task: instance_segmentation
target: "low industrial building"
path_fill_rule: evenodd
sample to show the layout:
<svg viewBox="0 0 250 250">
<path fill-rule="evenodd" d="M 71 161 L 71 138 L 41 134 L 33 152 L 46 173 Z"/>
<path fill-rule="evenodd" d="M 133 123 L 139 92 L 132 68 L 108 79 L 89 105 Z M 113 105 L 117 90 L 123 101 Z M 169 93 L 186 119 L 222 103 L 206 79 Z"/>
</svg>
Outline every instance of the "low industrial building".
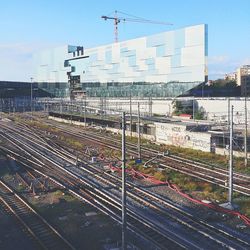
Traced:
<svg viewBox="0 0 250 250">
<path fill-rule="evenodd" d="M 13 81 L 0 81 L 0 112 L 4 112 L 29 111 L 31 108 L 31 85 L 32 87 L 32 99 L 34 100 L 37 98 L 47 97 L 47 93 L 40 89 L 38 87 L 36 83 L 27 82 Z M 38 105 L 38 104 L 34 102 L 33 105 Z"/>
<path fill-rule="evenodd" d="M 173 146 L 198 150 L 224 155 L 228 155 L 229 151 L 229 132 L 225 126 L 219 126 L 211 122 L 205 122 L 183 121 L 164 118 L 162 121 L 150 121 L 142 117 L 140 128 L 141 137 L 157 144 L 169 145 Z M 88 125 L 93 126 L 98 129 L 105 130 L 118 134 L 121 133 L 121 120 L 118 119 L 114 120 L 108 118 L 104 119 L 100 117 L 88 116 L 86 119 Z M 85 126 L 84 121 L 84 117 L 79 115 L 73 115 L 64 113 L 49 112 L 49 118 L 58 121 L 81 126 Z M 234 135 L 234 142 L 233 146 L 234 154 L 239 157 L 244 157 L 244 139 L 241 132 L 236 132 Z M 130 120 L 127 118 L 126 135 L 136 137 L 138 136 L 138 125 L 134 119 L 131 127 L 130 124 Z M 248 146 L 250 142 L 248 138 Z"/>
</svg>

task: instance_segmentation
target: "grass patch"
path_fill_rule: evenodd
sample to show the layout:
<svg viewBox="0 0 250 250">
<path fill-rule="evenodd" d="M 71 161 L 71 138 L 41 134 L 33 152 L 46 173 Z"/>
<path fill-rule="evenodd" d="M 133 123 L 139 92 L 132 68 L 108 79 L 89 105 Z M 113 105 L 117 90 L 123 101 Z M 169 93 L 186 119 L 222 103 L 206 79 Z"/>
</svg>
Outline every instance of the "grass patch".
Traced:
<svg viewBox="0 0 250 250">
<path fill-rule="evenodd" d="M 168 150 L 171 154 L 181 156 L 181 157 L 200 162 L 211 165 L 211 167 L 215 166 L 216 167 L 227 168 L 228 164 L 228 156 L 217 155 L 213 153 L 205 152 L 198 150 L 183 148 L 170 145 L 157 145 L 152 143 L 148 140 L 144 139 L 141 139 L 141 144 L 153 149 L 164 152 Z M 60 136 L 60 130 L 50 125 L 45 124 L 39 121 L 25 121 L 31 126 L 49 132 L 54 133 Z M 234 166 L 237 171 L 250 174 L 250 168 L 244 168 L 244 159 L 241 157 L 234 157 Z M 61 136 L 61 139 L 74 149 L 81 150 L 84 145 L 77 140 L 71 137 L 67 138 L 66 136 Z M 133 137 L 127 136 L 127 141 L 130 142 L 137 143 L 138 137 Z M 110 134 L 110 136 L 117 139 L 121 138 L 121 135 L 114 135 Z M 116 157 L 120 158 L 119 152 Z M 21 120 L 19 117 L 17 121 Z"/>
<path fill-rule="evenodd" d="M 15 190 L 20 193 L 24 192 L 26 189 L 26 187 L 21 183 L 17 186 L 16 186 Z"/>
<path fill-rule="evenodd" d="M 13 176 L 11 174 L 7 173 L 3 176 L 3 179 L 7 182 L 11 181 L 13 178 Z"/>
<path fill-rule="evenodd" d="M 64 193 L 63 191 L 59 190 L 57 190 L 57 191 L 40 196 L 38 199 L 32 199 L 31 201 L 34 206 L 42 213 L 46 213 L 46 215 L 50 216 L 58 214 L 58 216 L 59 216 L 64 213 L 61 209 L 63 203 L 64 204 L 69 204 L 68 206 L 72 208 L 79 206 L 79 202 L 75 197 L 68 193 Z"/>
<path fill-rule="evenodd" d="M 244 196 L 240 195 L 242 196 L 235 199 L 234 198 L 234 202 L 238 205 L 239 205 L 240 209 L 241 212 L 249 217 L 250 217 L 250 197 L 248 196 Z"/>
<path fill-rule="evenodd" d="M 1 165 L 0 168 L 0 175 L 1 177 L 5 177 L 5 176 L 9 175 L 9 168 L 5 165 Z"/>
<path fill-rule="evenodd" d="M 160 172 L 155 172 L 154 175 L 155 178 L 160 181 L 166 181 L 166 175 L 164 173 Z"/>
</svg>

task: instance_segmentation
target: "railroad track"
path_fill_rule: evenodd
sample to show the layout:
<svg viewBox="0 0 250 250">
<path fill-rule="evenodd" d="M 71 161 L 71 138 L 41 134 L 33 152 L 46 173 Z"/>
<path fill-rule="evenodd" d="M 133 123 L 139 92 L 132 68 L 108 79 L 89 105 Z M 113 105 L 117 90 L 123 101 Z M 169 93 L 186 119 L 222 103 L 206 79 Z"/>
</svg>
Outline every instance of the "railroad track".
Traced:
<svg viewBox="0 0 250 250">
<path fill-rule="evenodd" d="M 217 231 L 213 227 L 212 228 L 210 224 L 210 229 L 208 225 L 197 224 L 197 221 L 193 220 L 191 222 L 191 218 L 188 218 L 188 216 L 184 217 L 183 213 L 181 214 L 177 214 L 173 215 L 173 211 L 171 211 L 172 215 L 171 219 L 176 221 L 177 219 L 175 218 L 179 218 L 179 224 L 182 220 L 182 224 L 186 224 L 186 225 L 189 229 L 197 232 L 198 231 L 202 232 L 204 238 L 205 234 L 207 239 L 207 240 L 211 240 L 212 243 L 216 245 L 217 244 L 221 246 L 225 246 L 225 247 L 230 245 L 236 247 L 234 248 L 241 249 L 244 245 L 249 247 L 249 243 L 243 239 L 238 238 L 235 236 L 228 237 L 228 233 L 221 231 L 223 230 L 218 230 L 213 236 L 212 231 Z M 154 197 L 154 203 L 156 204 L 152 204 L 152 199 L 153 195 L 151 193 L 151 203 L 148 202 L 150 201 L 145 202 L 145 200 L 142 196 L 146 197 L 145 196 L 146 190 L 144 193 L 140 190 L 141 193 L 139 197 L 138 192 L 136 193 L 131 193 L 130 195 L 138 198 L 141 196 L 139 202 L 144 202 L 144 204 L 150 205 L 152 207 L 154 206 L 159 211 L 161 208 L 161 213 L 163 213 L 163 209 L 158 206 L 158 208 L 156 203 L 163 202 L 162 198 L 158 197 L 158 201 Z M 118 200 L 113 198 L 107 197 L 109 195 L 106 193 L 102 194 L 98 191 L 98 196 L 99 202 L 103 204 L 103 201 L 109 200 L 108 204 L 110 205 L 110 203 L 115 203 L 117 207 L 115 208 L 120 210 L 120 205 Z M 84 191 L 82 189 L 81 192 L 84 192 L 87 197 L 90 197 L 94 195 L 94 194 L 97 190 L 92 191 L 92 187 L 97 188 L 93 183 L 91 183 L 85 179 L 84 181 L 84 185 L 90 186 L 91 186 L 91 190 L 86 191 L 86 186 L 85 187 Z M 76 179 L 75 180 L 71 180 L 71 184 L 73 182 L 78 183 L 80 187 L 83 184 Z M 73 161 L 74 157 L 68 153 L 68 157 L 72 157 L 67 160 L 69 161 Z M 167 205 L 168 207 L 168 213 L 169 211 L 169 207 L 170 207 L 169 203 L 167 204 L 165 200 L 165 210 Z M 164 234 L 168 233 L 169 234 L 171 232 L 163 232 L 163 228 L 159 231 Z M 193 245 L 192 247 L 194 250 L 197 246 L 198 245 Z M 118 213 L 119 214 L 120 213 L 116 211 L 116 212 L 117 213 L 113 212 L 113 216 Z M 150 195 L 147 192 L 147 198 L 148 200 Z M 160 229 L 155 229 L 154 234 Z M 57 150 L 54 154 L 60 154 Z M 62 177 L 61 173 L 58 177 L 58 178 L 62 178 Z M 140 228 L 139 224 L 134 228 Z M 186 243 L 180 246 L 186 246 L 187 242 L 184 242 Z M 176 237 L 177 237 L 178 240 L 178 237 L 172 235 L 172 239 Z M 53 153 L 51 151 L 50 153 L 50 157 L 51 157 Z M 70 173 L 70 179 L 72 178 L 72 173 Z M 97 173 L 94 173 L 96 178 L 97 178 Z M 137 187 L 133 187 L 128 189 L 134 189 Z M 133 223 L 130 225 L 132 229 L 133 227 Z M 138 220 L 142 221 L 142 217 Z M 106 210 L 108 205 L 106 203 Z M 132 214 L 132 210 L 131 209 L 130 214 Z M 208 227 L 208 228 L 206 228 L 207 232 L 206 230 L 205 232 L 205 227 Z M 16 138 L 12 138 L 13 141 Z M 38 145 L 34 146 L 38 148 Z M 77 178 L 81 178 L 78 175 Z M 117 181 L 116 179 L 116 184 L 114 185 L 117 185 Z M 109 211 L 112 208 L 108 208 Z M 151 224 L 149 228 L 153 226 Z M 158 236 L 155 238 L 159 238 L 159 234 Z M 66 160 L 65 158 L 66 156 L 65 155 L 64 160 Z M 165 212 L 165 217 L 166 215 L 166 210 Z M 148 228 L 147 230 L 143 231 L 147 232 Z M 189 247 L 191 246 L 189 242 Z M 37 158 L 37 155 L 34 157 Z M 57 172 L 58 172 L 58 168 L 57 167 Z M 73 173 L 74 176 L 76 174 L 74 173 Z M 178 242 L 176 239 L 174 240 Z M 59 165 L 58 167 L 61 168 Z M 69 172 L 69 170 L 66 171 Z M 80 180 L 83 181 L 83 179 Z M 97 199 L 97 197 L 94 198 Z M 33 142 L 34 144 L 34 139 Z M 93 172 L 93 167 L 92 170 Z"/>
<path fill-rule="evenodd" d="M 219 167 L 197 162 L 187 159 L 181 157 L 176 155 L 166 155 L 161 158 L 156 158 L 153 162 L 157 164 L 161 168 L 165 169 L 165 168 L 173 170 L 199 179 L 203 181 L 209 182 L 220 186 L 224 188 L 228 188 L 227 184 L 228 182 L 228 171 Z M 110 137 L 104 135 L 104 133 L 100 134 L 89 131 L 85 132 L 79 129 L 66 127 L 63 125 L 50 121 L 43 121 L 50 125 L 59 129 L 63 130 L 63 132 L 81 139 L 86 141 L 87 140 L 93 143 L 93 141 L 97 144 L 101 146 L 111 148 L 109 149 L 117 150 L 121 143 L 120 140 Z M 234 191 L 241 193 L 245 195 L 250 195 L 250 176 L 235 172 L 234 173 Z M 145 158 L 151 158 L 156 156 L 159 152 L 159 151 L 145 147 L 141 147 L 142 155 Z M 127 152 L 133 156 L 137 157 L 137 146 L 132 143 L 127 142 Z"/>
<path fill-rule="evenodd" d="M 0 199 L 4 206 L 6 210 L 7 210 L 17 218 L 19 222 L 27 231 L 33 238 L 37 244 L 39 248 L 44 249 L 59 249 L 57 250 L 66 249 L 75 249 L 63 236 L 42 217 L 25 201 L 14 190 L 10 188 L 7 184 L 0 180 L 0 190 L 1 194 Z"/>
<path fill-rule="evenodd" d="M 46 173 L 51 179 L 51 175 L 54 177 L 56 182 L 63 181 L 66 188 L 76 196 L 81 199 L 82 199 L 120 223 L 121 223 L 121 207 L 120 202 L 113 198 L 112 199 L 105 193 L 101 192 L 82 179 L 81 179 L 68 171 L 62 170 L 61 166 L 48 158 L 46 158 L 46 164 L 38 166 L 38 163 L 33 162 L 39 169 Z M 153 223 L 149 223 L 146 219 L 131 211 L 128 217 L 128 228 L 141 236 L 142 234 L 146 239 L 150 236 L 150 240 L 160 249 L 164 249 L 167 245 L 171 249 L 180 249 L 184 248 L 183 245 L 176 240 L 172 239 L 175 236 L 180 242 L 180 238 L 174 235 L 171 239 L 169 235 L 173 235 L 172 231 L 161 230 Z M 57 166 L 56 170 L 51 167 L 47 168 L 48 164 L 53 164 Z M 38 156 L 36 154 L 33 160 L 37 160 Z M 16 159 L 18 158 L 16 153 Z M 10 154 L 10 150 L 8 153 Z"/>
<path fill-rule="evenodd" d="M 200 179 L 200 180 L 212 183 L 227 189 L 228 175 L 228 171 L 225 169 L 190 160 L 174 155 L 165 155 L 162 157 L 156 158 L 153 162 L 161 168 L 165 169 L 169 169 Z M 86 142 L 86 140 L 93 142 L 103 147 L 107 147 L 114 150 L 117 150 L 121 143 L 120 140 L 113 138 L 108 137 L 101 134 L 90 132 L 92 131 L 84 132 L 79 129 L 71 128 L 60 125 L 52 122 L 46 122 L 49 124 L 59 129 L 62 129 L 63 132 Z M 234 172 L 234 191 L 246 195 L 250 196 L 250 176 L 245 174 Z M 155 157 L 159 152 L 159 151 L 152 149 L 147 148 L 143 146 L 141 148 L 142 156 L 148 159 Z M 137 146 L 132 143 L 127 142 L 126 145 L 128 153 L 133 156 L 137 157 Z"/>
<path fill-rule="evenodd" d="M 42 175 L 38 173 L 32 169 L 22 168 L 23 169 L 19 169 L 15 170 L 15 175 L 17 180 L 25 186 L 28 190 L 33 192 L 33 194 L 50 192 L 54 190 L 58 190 L 62 188 L 61 187 L 50 181 L 47 177 Z"/>
<path fill-rule="evenodd" d="M 44 167 L 34 162 L 33 163 L 33 167 L 39 168 L 41 170 L 46 173 L 51 180 L 57 183 L 63 183 L 64 187 L 71 193 L 78 198 L 88 203 L 113 219 L 119 223 L 121 223 L 121 207 L 120 202 L 112 197 L 109 197 L 106 193 L 100 192 L 88 182 L 82 179 L 68 171 L 61 172 L 60 169 L 54 170 L 53 172 L 51 168 L 45 171 Z M 150 241 L 159 249 L 165 249 L 167 245 L 171 249 L 181 249 L 186 248 L 180 243 L 178 243 L 177 238 L 180 242 L 180 240 L 177 236 L 175 241 L 170 236 L 174 234 L 170 231 L 164 230 L 160 230 L 157 226 L 149 222 L 145 219 L 132 211 L 128 215 L 128 228 L 135 233 L 144 238 Z M 27 165 L 24 159 L 18 160 L 19 156 L 12 151 L 12 155 L 15 155 L 14 159 L 18 161 Z M 27 162 L 30 164 L 30 161 Z"/>
</svg>

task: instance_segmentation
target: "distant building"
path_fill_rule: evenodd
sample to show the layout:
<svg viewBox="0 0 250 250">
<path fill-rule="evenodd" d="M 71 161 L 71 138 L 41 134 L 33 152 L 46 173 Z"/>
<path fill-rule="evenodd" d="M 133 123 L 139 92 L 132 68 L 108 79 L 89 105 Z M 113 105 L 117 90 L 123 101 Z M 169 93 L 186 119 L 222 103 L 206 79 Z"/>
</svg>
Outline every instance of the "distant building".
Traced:
<svg viewBox="0 0 250 250">
<path fill-rule="evenodd" d="M 250 96 L 250 65 L 243 65 L 243 66 L 237 69 L 237 85 L 241 86 L 241 95 L 244 96 Z"/>
<path fill-rule="evenodd" d="M 134 96 L 143 97 L 147 96 L 158 97 L 173 97 L 178 96 L 193 88 L 203 82 L 207 82 L 207 25 L 201 24 L 148 36 L 106 45 L 88 49 L 78 46 L 66 46 L 41 52 L 34 55 L 34 62 L 35 70 L 34 81 L 37 82 L 39 87 L 55 96 L 62 97 L 74 97 L 74 95 L 81 95 L 81 91 L 89 96 L 125 97 Z"/>
<path fill-rule="evenodd" d="M 229 73 L 225 74 L 224 79 L 224 80 L 228 80 L 237 81 L 237 72 L 231 72 L 233 73 Z"/>
<path fill-rule="evenodd" d="M 35 99 L 39 97 L 48 97 L 47 93 L 38 88 L 36 83 L 31 84 L 31 82 L 6 81 L 0 81 L 0 112 L 9 112 L 22 111 L 26 111 L 31 109 L 31 85 L 32 87 L 32 95 L 33 99 Z"/>
</svg>

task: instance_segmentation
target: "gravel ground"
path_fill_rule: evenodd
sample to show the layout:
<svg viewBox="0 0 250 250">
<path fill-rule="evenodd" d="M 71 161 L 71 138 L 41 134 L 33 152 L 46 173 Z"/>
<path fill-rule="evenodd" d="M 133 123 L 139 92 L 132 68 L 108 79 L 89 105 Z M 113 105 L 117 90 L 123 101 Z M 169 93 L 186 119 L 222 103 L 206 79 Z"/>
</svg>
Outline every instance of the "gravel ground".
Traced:
<svg viewBox="0 0 250 250">
<path fill-rule="evenodd" d="M 249 234 L 249 238 L 250 236 L 250 227 L 248 226 L 244 227 L 244 225 L 243 221 L 235 216 L 228 215 L 223 213 L 217 212 L 214 210 L 201 205 L 195 203 L 191 201 L 186 198 L 181 196 L 177 193 L 169 188 L 168 186 L 158 185 L 153 185 L 149 182 L 140 180 L 140 181 L 136 180 L 135 183 L 145 188 L 150 191 L 152 191 L 164 197 L 173 201 L 174 203 L 183 208 L 195 216 L 195 217 L 214 224 L 221 224 L 221 223 L 235 231 L 243 232 Z M 241 225 L 244 228 L 240 229 Z"/>
<path fill-rule="evenodd" d="M 250 234 L 250 227 L 244 227 L 244 222 L 235 216 L 233 216 L 217 212 L 204 206 L 195 203 L 177 194 L 177 193 L 166 186 L 156 186 L 151 184 L 146 181 L 142 181 L 134 180 L 134 182 L 141 186 L 145 187 L 149 190 L 161 195 L 173 201 L 181 207 L 185 209 L 196 216 L 208 222 L 218 223 L 222 223 L 232 228 L 232 230 L 236 230 L 245 232 Z M 93 142 L 91 145 L 94 146 Z"/>
<path fill-rule="evenodd" d="M 243 221 L 234 216 L 226 215 L 222 213 L 219 213 L 213 210 L 208 208 L 201 205 L 196 204 L 193 202 L 181 196 L 166 186 L 157 186 L 145 181 L 134 180 L 134 182 L 140 186 L 142 186 L 148 190 L 156 193 L 173 201 L 177 205 L 182 208 L 191 213 L 196 217 L 220 227 L 226 227 L 233 232 L 243 232 L 250 236 L 250 227 L 244 228 L 244 224 Z M 82 217 L 79 215 L 80 217 L 76 216 L 76 221 L 81 221 Z M 60 200 L 57 204 L 66 203 Z M 85 227 L 80 224 L 76 226 L 80 227 L 78 228 Z M 94 228 L 93 231 L 97 230 L 99 228 Z M 89 235 L 88 239 L 92 238 Z M 65 204 L 61 205 L 65 207 Z M 66 216 L 65 214 L 61 216 Z M 65 209 L 67 210 L 67 206 Z"/>
<path fill-rule="evenodd" d="M 24 249 L 29 250 L 34 249 L 38 249 L 38 245 L 34 242 L 28 234 L 23 226 L 17 221 L 16 217 L 9 213 L 8 213 L 4 204 L 4 203 L 0 202 L 0 249 L 8 250 L 19 249 Z M 9 162 L 6 158 L 1 155 L 0 156 L 0 175 L 4 175 L 8 172 Z"/>
<path fill-rule="evenodd" d="M 39 246 L 30 238 L 28 234 L 25 230 L 18 222 L 16 218 L 10 214 L 6 213 L 6 211 L 4 206 L 0 201 L 0 219 L 1 223 L 0 230 L 0 249 L 8 250 L 19 249 L 31 250 L 38 249 Z"/>
<path fill-rule="evenodd" d="M 61 191 L 56 191 L 45 193 L 38 193 L 34 195 L 30 192 L 28 188 L 21 185 L 14 172 L 19 168 L 14 161 L 7 160 L 0 155 L 0 172 L 1 178 L 21 193 L 21 194 L 39 213 L 45 217 L 48 222 L 52 225 L 74 245 L 78 249 L 88 249 L 95 250 L 103 249 L 104 244 L 114 247 L 120 244 L 121 240 L 121 228 L 119 224 L 115 222 L 107 216 L 102 214 L 91 206 L 75 198 L 68 194 Z M 5 213 L 0 202 L 0 219 L 1 223 L 0 230 L 0 249 L 28 249 L 38 249 L 29 234 L 22 229 L 16 226 L 17 221 L 11 216 Z M 139 249 L 150 249 L 146 247 L 146 243 L 135 237 L 132 233 L 128 233 L 129 241 L 138 246 L 143 247 Z"/>
</svg>

